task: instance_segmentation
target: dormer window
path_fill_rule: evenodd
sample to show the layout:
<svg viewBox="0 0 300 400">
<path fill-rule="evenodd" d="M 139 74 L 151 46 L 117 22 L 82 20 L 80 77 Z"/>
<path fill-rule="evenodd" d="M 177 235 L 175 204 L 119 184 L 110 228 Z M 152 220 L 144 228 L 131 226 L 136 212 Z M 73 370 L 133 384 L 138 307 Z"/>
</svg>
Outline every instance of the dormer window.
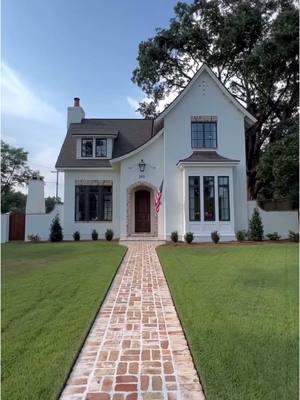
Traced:
<svg viewBox="0 0 300 400">
<path fill-rule="evenodd" d="M 81 143 L 81 157 L 93 157 L 93 138 L 82 138 Z"/>
<path fill-rule="evenodd" d="M 199 149 L 203 148 L 208 149 L 213 149 L 217 148 L 217 122 L 191 122 L 191 144 L 193 149 Z"/>
<path fill-rule="evenodd" d="M 105 139 L 96 138 L 95 143 L 95 156 L 98 157 L 106 157 L 107 155 L 107 140 Z"/>
</svg>

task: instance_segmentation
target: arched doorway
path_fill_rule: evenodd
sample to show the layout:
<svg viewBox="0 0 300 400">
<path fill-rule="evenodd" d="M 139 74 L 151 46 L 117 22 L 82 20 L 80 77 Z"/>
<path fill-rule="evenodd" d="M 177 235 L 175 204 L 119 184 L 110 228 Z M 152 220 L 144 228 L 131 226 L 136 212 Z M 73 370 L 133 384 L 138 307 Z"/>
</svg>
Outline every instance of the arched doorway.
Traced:
<svg viewBox="0 0 300 400">
<path fill-rule="evenodd" d="M 150 190 L 142 189 L 135 191 L 135 233 L 151 233 L 151 224 L 150 201 Z"/>
</svg>

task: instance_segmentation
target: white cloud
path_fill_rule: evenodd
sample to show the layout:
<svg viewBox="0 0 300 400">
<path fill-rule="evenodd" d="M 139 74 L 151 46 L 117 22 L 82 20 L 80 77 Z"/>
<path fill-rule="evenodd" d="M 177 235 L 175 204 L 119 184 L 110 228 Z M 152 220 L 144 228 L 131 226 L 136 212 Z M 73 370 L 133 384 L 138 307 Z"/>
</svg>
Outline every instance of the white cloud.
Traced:
<svg viewBox="0 0 300 400">
<path fill-rule="evenodd" d="M 36 121 L 51 125 L 60 125 L 64 122 L 64 118 L 54 107 L 50 105 L 40 96 L 34 93 L 34 92 L 21 78 L 16 71 L 15 71 L 2 61 L 1 66 L 1 87 L 2 109 L 2 113 L 16 117 L 34 121 Z"/>
</svg>

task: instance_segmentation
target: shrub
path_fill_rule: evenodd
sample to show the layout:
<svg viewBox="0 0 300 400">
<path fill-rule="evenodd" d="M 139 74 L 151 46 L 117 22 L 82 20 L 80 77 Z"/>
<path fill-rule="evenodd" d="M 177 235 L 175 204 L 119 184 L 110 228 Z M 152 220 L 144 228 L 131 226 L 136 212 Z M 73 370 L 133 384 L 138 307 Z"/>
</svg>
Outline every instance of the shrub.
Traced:
<svg viewBox="0 0 300 400">
<path fill-rule="evenodd" d="M 113 239 L 114 233 L 112 229 L 107 229 L 105 233 L 105 237 L 107 241 L 111 241 Z"/>
<path fill-rule="evenodd" d="M 274 233 L 270 233 L 266 235 L 269 240 L 278 240 L 282 237 L 278 235 L 278 232 L 272 232 Z"/>
<path fill-rule="evenodd" d="M 56 215 L 53 220 L 50 229 L 50 236 L 49 238 L 51 242 L 59 242 L 63 240 L 63 233 L 62 228 L 60 224 L 60 220 L 58 215 Z"/>
<path fill-rule="evenodd" d="M 212 241 L 216 244 L 218 243 L 220 239 L 220 235 L 219 235 L 218 231 L 215 231 L 211 232 L 211 237 Z"/>
<path fill-rule="evenodd" d="M 98 232 L 94 229 L 92 232 L 91 236 L 92 238 L 92 240 L 98 240 Z"/>
<path fill-rule="evenodd" d="M 290 240 L 294 242 L 299 242 L 299 234 L 298 232 L 290 231 L 289 232 L 289 236 L 288 234 L 289 240 Z"/>
<path fill-rule="evenodd" d="M 247 233 L 243 230 L 240 230 L 236 232 L 236 239 L 240 242 L 244 241 L 245 239 L 246 241 L 246 237 Z"/>
<path fill-rule="evenodd" d="M 80 239 L 80 232 L 79 231 L 75 231 L 73 235 L 74 242 L 75 241 L 79 241 Z"/>
<path fill-rule="evenodd" d="M 178 241 L 178 231 L 173 231 L 171 234 L 171 240 L 175 243 L 179 242 Z"/>
<path fill-rule="evenodd" d="M 185 241 L 189 244 L 193 242 L 192 241 L 194 240 L 194 234 L 191 232 L 187 232 L 184 237 Z"/>
<path fill-rule="evenodd" d="M 35 235 L 33 234 L 29 235 L 27 237 L 29 241 L 34 242 L 40 242 L 41 239 L 40 238 L 38 234 Z"/>
<path fill-rule="evenodd" d="M 249 222 L 250 239 L 256 241 L 261 241 L 263 238 L 264 233 L 263 228 L 263 226 L 261 218 L 259 212 L 257 208 L 255 208 L 253 212 L 253 214 Z"/>
</svg>

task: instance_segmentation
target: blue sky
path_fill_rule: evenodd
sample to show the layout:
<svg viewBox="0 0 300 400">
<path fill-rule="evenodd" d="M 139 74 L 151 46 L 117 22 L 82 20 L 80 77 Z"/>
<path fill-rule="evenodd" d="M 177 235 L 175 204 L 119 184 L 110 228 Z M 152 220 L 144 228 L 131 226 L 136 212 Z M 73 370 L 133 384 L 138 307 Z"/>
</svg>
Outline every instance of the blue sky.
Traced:
<svg viewBox="0 0 300 400">
<path fill-rule="evenodd" d="M 1 64 L 2 76 L 1 84 L 2 94 L 2 138 L 15 146 L 24 147 L 29 153 L 29 161 L 32 168 L 40 170 L 46 181 L 45 193 L 52 196 L 55 192 L 55 175 L 51 174 L 66 131 L 66 107 L 72 104 L 73 97 L 79 96 L 87 117 L 138 117 L 134 110 L 138 101 L 143 98 L 143 93 L 131 81 L 132 72 L 135 67 L 139 42 L 155 35 L 155 28 L 167 26 L 169 20 L 174 14 L 173 9 L 177 0 L 55 0 L 48 1 L 32 0 L 2 0 L 2 60 Z M 63 196 L 62 180 L 59 194 Z"/>
</svg>

